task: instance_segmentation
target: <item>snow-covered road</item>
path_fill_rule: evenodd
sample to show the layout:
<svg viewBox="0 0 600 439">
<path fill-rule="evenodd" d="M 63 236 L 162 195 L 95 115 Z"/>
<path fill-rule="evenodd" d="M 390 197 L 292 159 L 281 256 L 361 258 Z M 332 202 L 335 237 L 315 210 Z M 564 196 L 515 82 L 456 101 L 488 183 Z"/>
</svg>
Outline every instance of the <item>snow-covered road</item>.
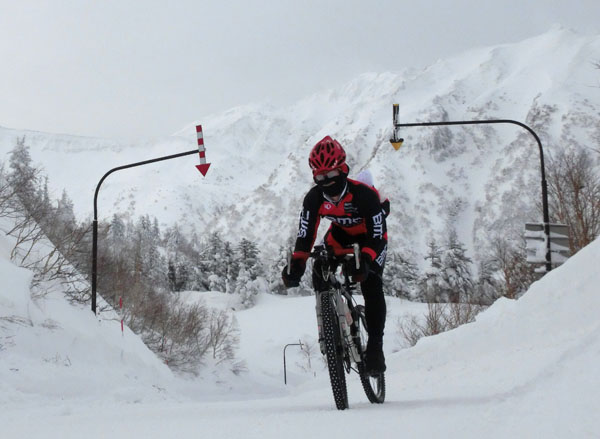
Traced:
<svg viewBox="0 0 600 439">
<path fill-rule="evenodd" d="M 600 324 L 597 317 L 600 306 L 598 261 L 600 257 L 600 241 L 596 241 L 537 283 L 518 301 L 501 299 L 477 318 L 476 322 L 422 341 L 412 348 L 397 351 L 395 320 L 405 313 L 422 313 L 425 306 L 388 298 L 389 317 L 386 331 L 387 375 L 387 398 L 384 405 L 369 404 L 355 375 L 349 381 L 350 409 L 342 412 L 335 409 L 326 371 L 316 351 L 309 362 L 299 349 L 288 349 L 288 386 L 283 385 L 282 350 L 285 343 L 315 343 L 314 298 L 261 295 L 255 307 L 235 312 L 241 332 L 240 358 L 245 360 L 248 371 L 238 376 L 211 364 L 194 381 L 175 377 L 130 331 L 121 336 L 118 321 L 97 321 L 87 308 L 72 307 L 58 295 L 34 302 L 28 297 L 29 272 L 15 267 L 0 253 L 0 274 L 5 281 L 0 296 L 0 438 L 156 438 L 179 437 L 272 438 L 341 437 L 347 435 L 383 438 L 407 437 L 414 438 L 460 437 L 465 438 L 600 438 L 600 421 L 596 415 L 600 408 Z M 216 293 L 190 293 L 188 300 L 201 299 L 216 307 L 231 308 L 230 297 Z"/>
</svg>

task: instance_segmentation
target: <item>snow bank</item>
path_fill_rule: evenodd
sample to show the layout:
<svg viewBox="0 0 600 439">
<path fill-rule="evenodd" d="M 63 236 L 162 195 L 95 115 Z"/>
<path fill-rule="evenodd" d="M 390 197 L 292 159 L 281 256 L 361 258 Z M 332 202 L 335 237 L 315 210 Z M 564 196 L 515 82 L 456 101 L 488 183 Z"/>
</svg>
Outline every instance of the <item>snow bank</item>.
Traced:
<svg viewBox="0 0 600 439">
<path fill-rule="evenodd" d="M 171 371 L 152 354 L 136 335 L 127 330 L 121 335 L 120 325 L 114 314 L 97 319 L 88 307 L 70 305 L 61 293 L 53 293 L 37 299 L 32 298 L 29 287 L 33 272 L 13 265 L 8 258 L 11 241 L 6 236 L 0 236 L 0 402 L 16 404 L 28 401 L 54 401 L 68 398 L 91 399 L 101 396 L 126 401 L 159 398 L 163 387 L 172 381 Z"/>
<path fill-rule="evenodd" d="M 600 323 L 597 316 L 600 306 L 598 261 L 600 257 L 600 238 L 575 255 L 565 264 L 532 285 L 529 291 L 519 300 L 502 299 L 478 316 L 475 322 L 437 336 L 423 339 L 413 348 L 399 353 L 390 358 L 390 372 L 401 371 L 390 391 L 412 400 L 451 401 L 458 405 L 478 405 L 485 408 L 488 419 L 496 412 L 500 417 L 522 414 L 524 418 L 500 425 L 494 432 L 494 437 L 528 437 L 523 431 L 535 431 L 537 436 L 550 437 L 588 437 L 589 432 L 600 432 L 600 422 L 589 414 L 600 410 L 600 375 L 597 367 L 600 360 Z"/>
<path fill-rule="evenodd" d="M 386 338 L 388 362 L 386 403 L 380 406 L 369 405 L 355 376 L 348 379 L 351 410 L 342 414 L 335 409 L 325 369 L 316 355 L 313 365 L 316 376 L 301 370 L 302 358 L 297 350 L 288 351 L 288 387 L 282 383 L 282 345 L 315 336 L 314 298 L 259 295 L 256 307 L 235 312 L 241 329 L 241 357 L 247 360 L 249 372 L 240 378 L 208 371 L 196 381 L 174 382 L 169 372 L 129 332 L 121 339 L 117 322 L 96 322 L 89 310 L 69 306 L 57 298 L 37 302 L 29 300 L 27 285 L 30 274 L 0 259 L 0 273 L 12 286 L 0 288 L 3 317 L 7 311 L 31 321 L 28 325 L 2 322 L 1 339 L 12 341 L 0 353 L 0 420 L 8 437 L 138 437 L 151 438 L 201 436 L 278 438 L 337 437 L 342 416 L 345 427 L 359 436 L 396 437 L 400 432 L 409 437 L 440 437 L 489 438 L 522 437 L 568 438 L 598 437 L 600 423 L 593 414 L 600 410 L 600 378 L 596 367 L 600 358 L 600 327 L 595 317 L 600 305 L 597 293 L 600 277 L 596 266 L 600 253 L 599 239 L 531 287 L 530 291 L 518 301 L 500 300 L 479 316 L 476 322 L 443 334 L 421 340 L 415 347 L 391 355 L 395 318 L 408 310 L 421 313 L 425 309 L 390 298 Z M 231 307 L 228 296 L 215 293 L 187 293 L 190 301 L 200 300 L 224 308 Z M 202 396 L 220 379 L 220 391 L 212 391 L 210 399 Z M 166 397 L 169 392 L 186 396 L 184 401 Z M 86 404 L 72 404 L 86 398 Z M 196 392 L 193 402 L 187 397 Z"/>
</svg>

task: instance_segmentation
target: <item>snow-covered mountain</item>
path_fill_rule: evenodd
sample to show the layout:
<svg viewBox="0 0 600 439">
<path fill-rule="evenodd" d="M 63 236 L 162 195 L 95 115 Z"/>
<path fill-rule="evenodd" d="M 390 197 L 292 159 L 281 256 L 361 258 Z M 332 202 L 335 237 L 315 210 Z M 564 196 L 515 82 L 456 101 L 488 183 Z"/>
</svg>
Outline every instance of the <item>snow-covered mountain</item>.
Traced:
<svg viewBox="0 0 600 439">
<path fill-rule="evenodd" d="M 288 386 L 283 386 L 282 347 L 288 343 L 315 341 L 314 297 L 292 297 L 261 294 L 253 308 L 234 311 L 240 328 L 240 359 L 247 362 L 248 371 L 239 377 L 218 368 L 207 368 L 195 379 L 177 377 L 149 351 L 132 331 L 121 332 L 117 316 L 107 311 L 99 320 L 86 307 L 70 305 L 59 291 L 33 297 L 30 287 L 32 273 L 8 261 L 13 238 L 0 237 L 0 437 L 142 437 L 146 438 L 183 437 L 337 437 L 343 415 L 345 428 L 357 435 L 428 437 L 599 437 L 600 424 L 593 413 L 600 409 L 600 377 L 595 366 L 600 360 L 600 327 L 597 323 L 600 245 L 598 239 L 539 281 L 519 300 L 499 299 L 474 322 L 444 334 L 423 339 L 413 348 L 395 351 L 396 320 L 406 313 L 420 313 L 425 305 L 387 297 L 389 314 L 386 330 L 387 402 L 379 407 L 368 404 L 357 379 L 349 379 L 350 412 L 341 415 L 334 407 L 327 375 L 317 355 L 309 368 L 299 351 L 288 351 Z M 312 96 L 286 109 L 250 105 L 201 119 L 211 168 L 204 180 L 195 169 L 196 159 L 189 157 L 114 174 L 104 183 L 99 200 L 100 217 L 107 219 L 116 211 L 154 215 L 165 224 L 177 221 L 199 231 L 221 229 L 230 239 L 248 236 L 273 249 L 294 233 L 301 197 L 311 183 L 305 157 L 312 144 L 328 133 L 338 138 L 347 148 L 353 175 L 365 167 L 373 171 L 380 189 L 393 200 L 390 237 L 396 248 L 421 250 L 430 234 L 443 234 L 448 225 L 455 227 L 470 248 L 479 248 L 491 233 L 520 233 L 524 221 L 539 219 L 532 202 L 540 198 L 537 147 L 528 134 L 511 127 L 404 130 L 405 144 L 397 153 L 386 141 L 391 133 L 391 103 L 400 102 L 402 121 L 510 118 L 526 122 L 540 134 L 548 153 L 559 148 L 597 146 L 600 141 L 600 73 L 591 63 L 600 60 L 600 37 L 582 37 L 561 28 L 517 44 L 479 49 L 420 71 L 364 75 L 338 89 Z M 105 172 L 115 166 L 196 148 L 194 123 L 170 137 L 136 144 L 0 128 L 2 158 L 24 134 L 34 160 L 45 168 L 57 196 L 66 187 L 81 218 L 90 220 L 94 187 Z M 187 292 L 187 299 L 229 309 L 231 296 L 213 292 Z"/>
<path fill-rule="evenodd" d="M 468 248 L 482 250 L 492 234 L 520 235 L 525 222 L 542 220 L 535 206 L 541 199 L 538 147 L 529 133 L 510 124 L 480 127 L 412 128 L 402 131 L 406 144 L 397 152 L 390 146 L 392 103 L 399 103 L 402 122 L 508 118 L 527 123 L 540 135 L 547 155 L 557 148 L 595 146 L 600 142 L 600 103 L 599 72 L 592 63 L 600 59 L 600 36 L 580 36 L 567 29 L 555 28 L 545 34 L 517 43 L 473 50 L 451 59 L 439 61 L 424 70 L 365 74 L 338 88 L 310 96 L 285 109 L 252 104 L 198 119 L 170 137 L 134 143 L 0 128 L 0 151 L 5 155 L 14 145 L 17 137 L 25 135 L 34 161 L 45 167 L 57 196 L 64 187 L 72 198 L 79 217 L 90 219 L 94 189 L 104 173 L 115 166 L 195 149 L 195 123 L 203 124 L 208 161 L 213 163 L 205 179 L 194 167 L 198 160 L 195 155 L 112 174 L 102 186 L 99 199 L 99 219 L 109 219 L 113 212 L 155 215 L 164 225 L 176 222 L 201 232 L 220 230 L 232 241 L 245 237 L 259 241 L 269 251 L 295 235 L 296 217 L 303 196 L 312 183 L 306 157 L 312 145 L 326 134 L 336 137 L 347 149 L 352 176 L 367 167 L 374 174 L 377 187 L 392 200 L 392 214 L 389 218 L 391 248 L 422 253 L 428 238 L 444 236 L 449 226 L 455 228 Z"/>
</svg>

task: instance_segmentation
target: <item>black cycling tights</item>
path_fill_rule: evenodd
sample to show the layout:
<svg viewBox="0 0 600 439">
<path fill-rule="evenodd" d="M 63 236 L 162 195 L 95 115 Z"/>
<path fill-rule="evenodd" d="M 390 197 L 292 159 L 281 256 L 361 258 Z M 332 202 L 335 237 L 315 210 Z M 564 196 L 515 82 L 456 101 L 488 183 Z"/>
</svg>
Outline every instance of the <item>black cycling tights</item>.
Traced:
<svg viewBox="0 0 600 439">
<path fill-rule="evenodd" d="M 366 318 L 370 341 L 381 341 L 383 336 L 386 317 L 386 304 L 383 292 L 382 278 L 371 270 L 367 279 L 361 283 L 361 290 L 364 298 Z"/>
</svg>

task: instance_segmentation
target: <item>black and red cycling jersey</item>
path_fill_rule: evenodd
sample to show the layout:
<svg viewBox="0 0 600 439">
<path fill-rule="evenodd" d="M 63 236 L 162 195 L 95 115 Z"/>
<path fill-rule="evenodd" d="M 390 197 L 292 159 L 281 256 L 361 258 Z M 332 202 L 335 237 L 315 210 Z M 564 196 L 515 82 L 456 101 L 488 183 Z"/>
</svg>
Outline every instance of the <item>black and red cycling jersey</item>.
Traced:
<svg viewBox="0 0 600 439">
<path fill-rule="evenodd" d="M 386 217 L 387 213 L 382 206 L 378 191 L 372 187 L 351 179 L 347 179 L 347 184 L 338 201 L 334 202 L 326 197 L 318 186 L 313 187 L 307 194 L 304 199 L 302 211 L 300 215 L 299 229 L 295 246 L 294 258 L 307 259 L 316 239 L 318 226 L 322 217 L 331 221 L 331 226 L 325 239 L 326 243 L 335 248 L 344 247 L 356 242 L 361 246 L 361 252 L 369 255 L 371 259 L 383 267 L 387 250 L 387 238 Z"/>
</svg>

